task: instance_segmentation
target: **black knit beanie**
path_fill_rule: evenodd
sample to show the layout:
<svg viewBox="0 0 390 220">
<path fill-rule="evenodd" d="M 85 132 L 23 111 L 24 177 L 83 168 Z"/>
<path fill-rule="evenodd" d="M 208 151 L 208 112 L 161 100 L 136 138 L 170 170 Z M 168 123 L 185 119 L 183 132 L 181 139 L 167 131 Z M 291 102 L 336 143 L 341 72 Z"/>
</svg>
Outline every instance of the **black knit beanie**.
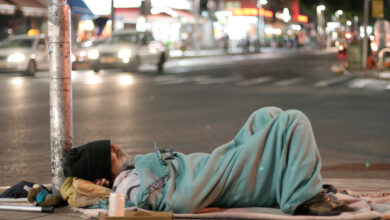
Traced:
<svg viewBox="0 0 390 220">
<path fill-rule="evenodd" d="M 104 178 L 112 182 L 111 167 L 111 154 L 110 147 L 111 145 L 110 140 L 101 140 L 99 141 L 95 141 L 72 149 L 66 153 L 65 158 L 65 175 L 80 178 L 86 180 L 92 181 Z"/>
</svg>

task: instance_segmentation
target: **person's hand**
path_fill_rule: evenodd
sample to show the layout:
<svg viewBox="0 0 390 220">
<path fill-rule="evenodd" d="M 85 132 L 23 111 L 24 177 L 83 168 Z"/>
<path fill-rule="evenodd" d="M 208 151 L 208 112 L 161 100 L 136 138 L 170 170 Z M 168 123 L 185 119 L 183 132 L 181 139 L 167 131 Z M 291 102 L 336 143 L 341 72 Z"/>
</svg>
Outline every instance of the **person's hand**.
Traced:
<svg viewBox="0 0 390 220">
<path fill-rule="evenodd" d="M 100 179 L 98 179 L 94 181 L 95 184 L 107 187 L 111 186 L 110 185 L 110 181 L 104 178 Z"/>
</svg>

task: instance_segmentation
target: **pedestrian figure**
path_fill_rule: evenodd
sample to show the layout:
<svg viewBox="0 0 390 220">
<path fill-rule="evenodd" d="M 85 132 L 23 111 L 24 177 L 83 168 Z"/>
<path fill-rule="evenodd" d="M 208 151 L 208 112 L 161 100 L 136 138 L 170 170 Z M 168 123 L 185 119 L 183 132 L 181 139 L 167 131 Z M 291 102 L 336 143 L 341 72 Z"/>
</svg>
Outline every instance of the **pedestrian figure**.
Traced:
<svg viewBox="0 0 390 220">
<path fill-rule="evenodd" d="M 227 34 L 225 34 L 223 38 L 223 46 L 225 53 L 228 53 L 229 51 L 229 40 L 230 42 L 229 35 Z"/>
</svg>

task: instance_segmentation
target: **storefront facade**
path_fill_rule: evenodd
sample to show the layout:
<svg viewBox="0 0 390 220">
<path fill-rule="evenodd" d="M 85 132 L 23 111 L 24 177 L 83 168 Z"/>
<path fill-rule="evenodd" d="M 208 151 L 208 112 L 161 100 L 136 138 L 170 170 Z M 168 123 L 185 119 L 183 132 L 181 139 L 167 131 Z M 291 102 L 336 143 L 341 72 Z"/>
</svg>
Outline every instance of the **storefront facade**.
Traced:
<svg viewBox="0 0 390 220">
<path fill-rule="evenodd" d="M 238 47 L 244 44 L 242 42 L 250 42 L 253 44 L 257 42 L 261 42 L 262 46 L 285 47 L 292 47 L 294 41 L 298 41 L 299 44 L 305 44 L 306 42 L 305 24 L 308 23 L 308 17 L 299 13 L 299 1 L 295 0 L 287 1 L 285 7 L 280 10 L 272 11 L 267 8 L 267 5 L 258 5 L 258 0 L 225 0 L 225 7 L 223 11 L 216 11 L 217 22 L 214 23 L 215 33 L 215 38 L 220 38 L 228 36 L 231 42 L 231 47 Z M 261 37 L 262 32 L 264 37 Z"/>
</svg>

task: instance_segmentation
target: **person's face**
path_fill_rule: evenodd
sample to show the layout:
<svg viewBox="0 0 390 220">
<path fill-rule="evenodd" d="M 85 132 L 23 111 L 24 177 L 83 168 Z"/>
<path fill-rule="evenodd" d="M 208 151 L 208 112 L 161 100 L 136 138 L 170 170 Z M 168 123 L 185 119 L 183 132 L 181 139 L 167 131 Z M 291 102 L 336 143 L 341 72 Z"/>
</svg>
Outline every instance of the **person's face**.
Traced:
<svg viewBox="0 0 390 220">
<path fill-rule="evenodd" d="M 114 180 L 119 173 L 121 169 L 126 162 L 127 158 L 125 154 L 121 151 L 118 145 L 112 144 L 111 147 L 111 162 L 112 176 L 112 180 Z"/>
</svg>

